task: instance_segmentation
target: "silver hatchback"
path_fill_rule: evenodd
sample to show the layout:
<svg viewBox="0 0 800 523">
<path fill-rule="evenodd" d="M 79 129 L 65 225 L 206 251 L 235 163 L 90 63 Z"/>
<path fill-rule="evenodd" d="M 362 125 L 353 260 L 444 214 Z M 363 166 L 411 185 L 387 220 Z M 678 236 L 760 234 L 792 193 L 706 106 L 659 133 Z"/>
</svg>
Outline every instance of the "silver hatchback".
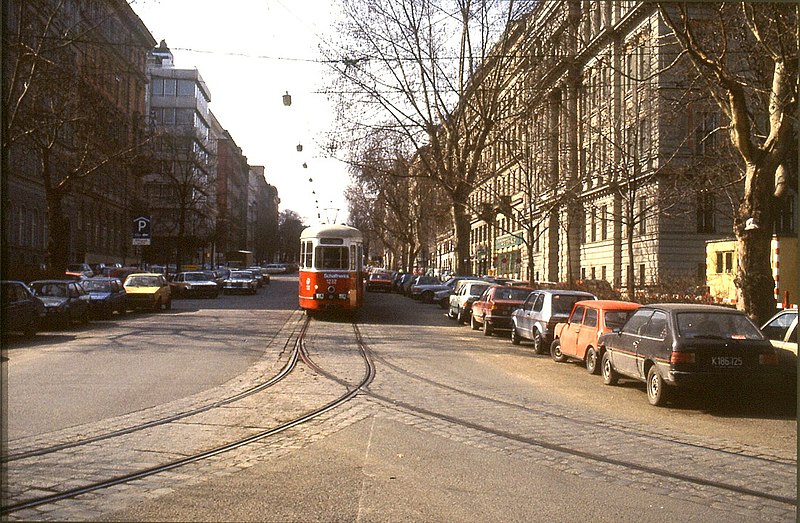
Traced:
<svg viewBox="0 0 800 523">
<path fill-rule="evenodd" d="M 533 341 L 534 351 L 538 354 L 542 354 L 548 349 L 553 340 L 555 326 L 559 322 L 566 321 L 575 303 L 582 300 L 597 300 L 596 296 L 588 292 L 569 290 L 548 290 L 535 290 L 528 296 L 523 305 L 512 313 L 512 336 Z"/>
</svg>

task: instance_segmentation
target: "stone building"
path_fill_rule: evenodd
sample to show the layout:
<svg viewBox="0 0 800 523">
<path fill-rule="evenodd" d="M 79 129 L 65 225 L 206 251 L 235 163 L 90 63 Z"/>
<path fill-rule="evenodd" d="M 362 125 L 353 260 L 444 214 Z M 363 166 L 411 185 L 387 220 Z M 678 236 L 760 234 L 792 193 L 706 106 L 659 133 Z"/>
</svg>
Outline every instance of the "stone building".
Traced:
<svg viewBox="0 0 800 523">
<path fill-rule="evenodd" d="M 497 127 L 484 155 L 485 174 L 471 195 L 470 269 L 475 273 L 542 281 L 604 280 L 618 288 L 625 288 L 630 280 L 636 288 L 664 285 L 696 285 L 705 282 L 705 241 L 731 235 L 731 201 L 736 201 L 736 191 L 724 192 L 722 180 L 735 179 L 736 171 L 727 135 L 722 132 L 719 109 L 700 88 L 689 86 L 687 64 L 679 60 L 676 46 L 653 3 L 566 0 L 540 3 L 519 23 L 526 24 L 525 35 L 515 46 L 516 66 L 508 69 Z M 452 263 L 452 233 L 444 230 L 434 248 L 440 263 Z M 791 215 L 796 197 L 786 204 Z"/>
<path fill-rule="evenodd" d="M 56 274 L 69 262 L 131 263 L 137 258 L 131 244 L 133 213 L 141 192 L 135 169 L 139 146 L 144 142 L 145 120 L 146 57 L 156 40 L 124 0 L 79 0 L 27 2 L 10 0 L 3 7 L 4 26 L 3 89 L 16 103 L 4 108 L 3 201 L 3 277 L 34 278 L 45 264 Z"/>
<path fill-rule="evenodd" d="M 254 259 L 259 262 L 270 262 L 277 261 L 276 257 L 279 250 L 278 228 L 279 206 L 280 201 L 277 188 L 266 182 L 264 166 L 251 166 L 249 173 L 248 208 L 248 230 L 247 249 L 254 253 Z"/>
</svg>

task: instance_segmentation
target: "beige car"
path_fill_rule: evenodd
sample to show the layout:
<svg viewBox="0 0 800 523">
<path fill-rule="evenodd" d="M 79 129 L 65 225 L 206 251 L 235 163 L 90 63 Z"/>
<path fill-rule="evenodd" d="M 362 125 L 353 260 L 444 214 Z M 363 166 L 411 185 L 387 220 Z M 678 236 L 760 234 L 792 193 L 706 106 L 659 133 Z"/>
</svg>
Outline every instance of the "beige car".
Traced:
<svg viewBox="0 0 800 523">
<path fill-rule="evenodd" d="M 780 365 L 784 373 L 792 379 L 796 379 L 797 373 L 797 354 L 798 350 L 797 337 L 798 312 L 797 308 L 791 308 L 779 312 L 768 321 L 761 329 L 764 334 L 770 341 L 777 351 Z"/>
<path fill-rule="evenodd" d="M 158 311 L 164 309 L 170 309 L 172 300 L 170 286 L 166 279 L 162 274 L 154 273 L 133 273 L 128 276 L 123 286 L 124 287 L 129 308 L 134 309 L 146 309 Z"/>
</svg>

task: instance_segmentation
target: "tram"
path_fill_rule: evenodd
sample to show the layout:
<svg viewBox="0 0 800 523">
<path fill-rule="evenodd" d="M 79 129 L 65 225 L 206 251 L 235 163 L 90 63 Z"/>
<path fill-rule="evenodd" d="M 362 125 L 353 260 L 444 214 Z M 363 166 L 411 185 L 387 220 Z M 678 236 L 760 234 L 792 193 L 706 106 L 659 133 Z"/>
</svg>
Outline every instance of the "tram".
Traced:
<svg viewBox="0 0 800 523">
<path fill-rule="evenodd" d="M 363 277 L 363 237 L 360 231 L 352 227 L 341 225 L 320 225 L 305 228 L 300 235 L 299 306 L 306 311 L 331 310 L 357 310 L 362 306 L 364 294 Z"/>
</svg>

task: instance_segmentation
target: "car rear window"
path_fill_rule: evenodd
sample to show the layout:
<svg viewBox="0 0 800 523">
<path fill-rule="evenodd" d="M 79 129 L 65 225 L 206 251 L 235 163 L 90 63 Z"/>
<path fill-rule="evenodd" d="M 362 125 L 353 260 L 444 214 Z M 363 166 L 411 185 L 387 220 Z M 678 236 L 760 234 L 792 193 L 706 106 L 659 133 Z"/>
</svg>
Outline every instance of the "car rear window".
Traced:
<svg viewBox="0 0 800 523">
<path fill-rule="evenodd" d="M 568 315 L 576 302 L 587 299 L 585 296 L 563 295 L 556 294 L 552 296 L 552 315 Z"/>
<path fill-rule="evenodd" d="M 160 286 L 160 282 L 158 277 L 154 276 L 132 276 L 127 279 L 126 284 L 127 287 L 156 287 Z"/>
<path fill-rule="evenodd" d="M 677 326 L 680 336 L 686 338 L 723 338 L 757 340 L 765 339 L 763 334 L 747 316 L 742 314 L 719 312 L 686 312 L 677 314 Z"/>
</svg>

